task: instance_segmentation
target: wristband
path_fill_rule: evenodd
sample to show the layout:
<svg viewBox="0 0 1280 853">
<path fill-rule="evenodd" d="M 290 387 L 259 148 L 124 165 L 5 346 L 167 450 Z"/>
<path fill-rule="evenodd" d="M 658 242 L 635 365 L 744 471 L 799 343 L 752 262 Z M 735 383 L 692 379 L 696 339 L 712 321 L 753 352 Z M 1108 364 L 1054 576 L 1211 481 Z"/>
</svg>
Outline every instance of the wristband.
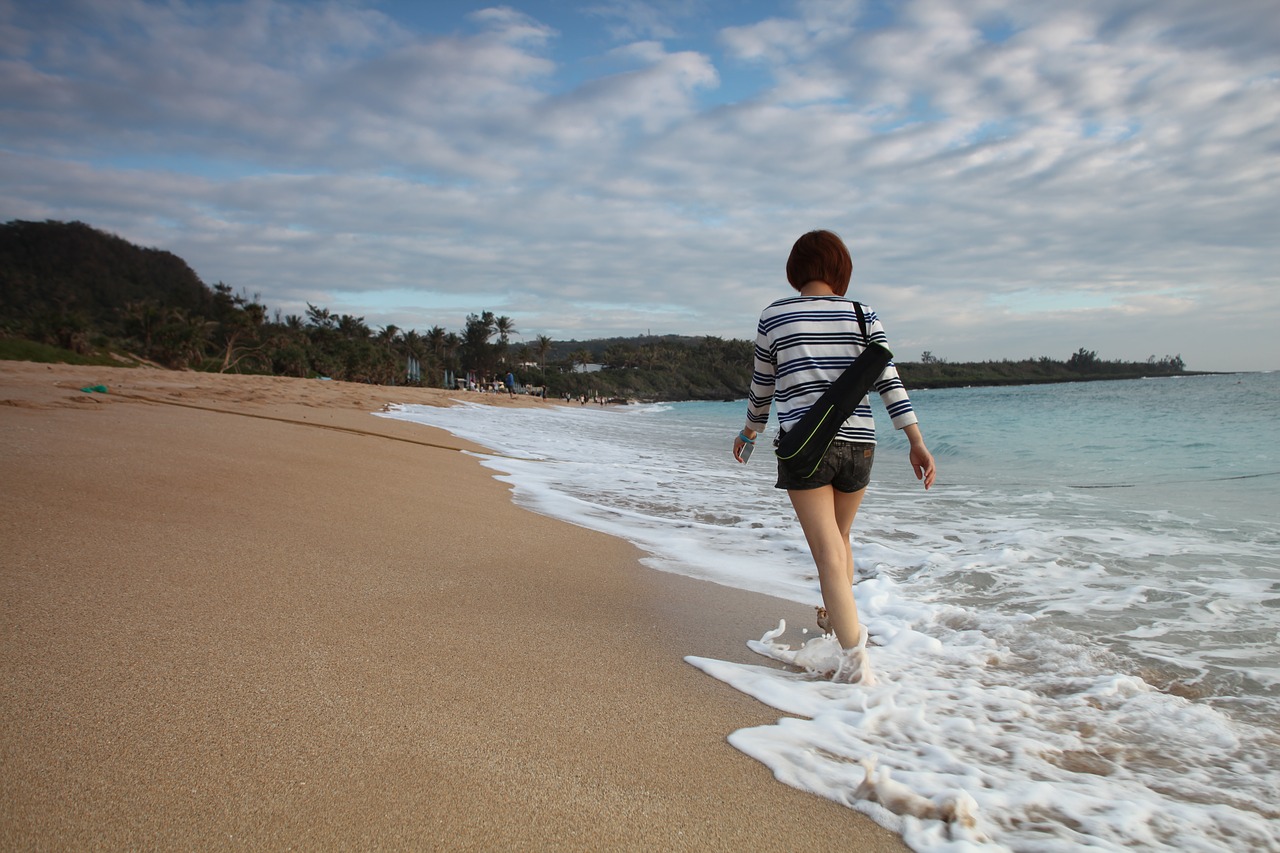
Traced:
<svg viewBox="0 0 1280 853">
<path fill-rule="evenodd" d="M 755 440 L 746 436 L 745 431 L 740 431 L 739 438 L 746 443 L 750 444 L 754 444 Z"/>
</svg>

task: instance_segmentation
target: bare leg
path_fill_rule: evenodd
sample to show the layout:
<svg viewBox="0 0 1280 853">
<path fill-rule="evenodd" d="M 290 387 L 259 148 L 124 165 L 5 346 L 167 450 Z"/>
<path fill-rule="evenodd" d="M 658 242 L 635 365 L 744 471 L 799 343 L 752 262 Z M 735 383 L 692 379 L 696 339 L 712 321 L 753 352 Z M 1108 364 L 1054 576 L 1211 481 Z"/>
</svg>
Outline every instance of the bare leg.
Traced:
<svg viewBox="0 0 1280 853">
<path fill-rule="evenodd" d="M 865 488 L 853 493 L 834 492 L 836 518 L 842 539 L 848 552 L 847 573 L 849 586 L 852 587 L 855 580 L 855 570 L 851 547 L 851 532 L 856 516 L 866 492 Z"/>
<path fill-rule="evenodd" d="M 853 562 L 850 541 L 851 527 L 866 490 L 844 494 L 829 486 L 815 489 L 788 491 L 817 568 L 823 600 L 831 624 L 842 647 L 847 649 L 857 646 L 861 635 L 861 628 L 852 592 Z"/>
</svg>

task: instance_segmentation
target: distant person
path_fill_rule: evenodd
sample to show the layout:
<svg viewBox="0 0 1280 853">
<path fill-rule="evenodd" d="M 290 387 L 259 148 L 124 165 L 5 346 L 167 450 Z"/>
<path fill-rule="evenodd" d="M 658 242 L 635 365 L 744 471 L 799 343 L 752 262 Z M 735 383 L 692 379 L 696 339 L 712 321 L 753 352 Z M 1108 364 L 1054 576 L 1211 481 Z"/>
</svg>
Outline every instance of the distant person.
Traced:
<svg viewBox="0 0 1280 853">
<path fill-rule="evenodd" d="M 514 397 L 515 393 L 515 379 L 513 373 L 509 371 L 506 375 L 505 380 L 505 386 L 509 394 L 509 396 Z"/>
<path fill-rule="evenodd" d="M 842 239 L 828 231 L 812 231 L 796 240 L 786 265 L 787 279 L 798 294 L 777 300 L 764 309 L 758 323 L 753 376 L 749 393 L 746 425 L 734 441 L 732 454 L 741 463 L 743 450 L 767 426 L 771 405 L 776 398 L 780 429 L 794 425 L 867 344 L 859 323 L 856 303 L 845 298 L 853 265 Z M 824 608 L 819 608 L 819 626 L 833 631 L 844 650 L 866 645 L 852 590 L 854 567 L 850 541 L 852 526 L 870 479 L 875 447 L 874 421 L 867 395 L 844 423 L 812 477 L 800 477 L 779 460 L 776 488 L 786 489 L 817 566 Z M 936 477 L 935 461 L 926 447 L 910 400 L 893 364 L 888 363 L 874 383 L 896 429 L 903 430 L 910 443 L 909 462 L 927 490 Z M 888 346 L 885 331 L 874 310 L 862 304 L 868 339 Z"/>
</svg>

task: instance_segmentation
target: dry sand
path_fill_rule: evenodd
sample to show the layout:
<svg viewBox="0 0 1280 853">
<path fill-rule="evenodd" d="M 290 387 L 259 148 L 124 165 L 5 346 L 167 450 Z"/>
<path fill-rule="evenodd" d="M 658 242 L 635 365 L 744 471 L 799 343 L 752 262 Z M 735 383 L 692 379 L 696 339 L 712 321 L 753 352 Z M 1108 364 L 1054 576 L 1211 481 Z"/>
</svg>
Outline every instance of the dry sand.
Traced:
<svg viewBox="0 0 1280 853">
<path fill-rule="evenodd" d="M 447 433 L 369 415 L 389 402 L 448 403 L 445 392 L 266 377 L 234 377 L 162 371 L 0 363 L 0 471 L 5 493 L 0 574 L 0 847 L 5 850 L 172 849 L 441 849 L 906 850 L 900 839 L 851 810 L 784 785 L 724 740 L 736 728 L 773 722 L 780 715 L 683 663 L 686 653 L 751 661 L 744 644 L 781 616 L 807 624 L 813 612 L 797 605 L 645 569 L 629 544 L 519 509 L 499 483 Z M 106 395 L 78 390 L 98 383 L 109 387 Z M 541 405 L 488 396 L 500 405 Z"/>
</svg>

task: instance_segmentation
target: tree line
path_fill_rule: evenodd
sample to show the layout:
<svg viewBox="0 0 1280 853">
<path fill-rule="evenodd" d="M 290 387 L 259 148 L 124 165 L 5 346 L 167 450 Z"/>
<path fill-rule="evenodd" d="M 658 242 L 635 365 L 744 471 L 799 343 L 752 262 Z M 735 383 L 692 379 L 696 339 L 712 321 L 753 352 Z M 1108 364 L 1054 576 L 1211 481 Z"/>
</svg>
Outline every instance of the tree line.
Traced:
<svg viewBox="0 0 1280 853">
<path fill-rule="evenodd" d="M 443 385 L 447 376 L 489 382 L 511 372 L 521 385 L 550 386 L 550 394 L 629 396 L 671 399 L 745 394 L 751 353 L 746 344 L 715 339 L 653 338 L 642 346 L 619 339 L 601 350 L 597 342 L 555 342 L 543 334 L 517 344 L 514 320 L 487 310 L 467 315 L 464 328 L 454 332 L 437 325 L 423 332 L 391 326 L 373 327 L 360 317 L 309 304 L 304 315 L 274 313 L 260 300 L 220 282 L 207 287 L 184 260 L 169 252 L 142 248 L 83 223 L 11 221 L 0 227 L 0 338 L 9 342 L 8 352 L 31 358 L 34 351 L 14 342 L 32 342 L 85 358 L 104 352 L 124 353 L 167 368 L 312 377 L 381 384 Z M 602 363 L 632 370 L 627 382 L 583 370 Z"/>
<path fill-rule="evenodd" d="M 934 388 L 1031 384 L 1184 375 L 1188 372 L 1181 355 L 1157 357 L 1153 355 L 1143 362 L 1102 360 L 1095 351 L 1081 347 L 1064 361 L 1043 356 L 1018 360 L 1005 359 L 980 362 L 951 363 L 926 351 L 918 362 L 896 362 L 899 372 L 908 388 Z"/>
<path fill-rule="evenodd" d="M 517 329 L 511 318 L 484 311 L 467 315 L 464 329 L 454 332 L 437 325 L 423 332 L 391 325 L 375 328 L 359 317 L 308 304 L 304 315 L 284 315 L 225 283 L 206 286 L 184 260 L 163 250 L 142 248 L 82 223 L 12 221 L 0 227 L 0 356 L 26 359 L 91 358 L 104 353 L 126 354 L 167 368 L 329 378 L 367 383 L 444 386 L 447 376 L 491 381 L 511 372 L 520 384 L 547 389 L 547 395 L 654 400 L 740 399 L 748 393 L 754 344 L 750 341 L 673 335 L 558 342 L 542 334 L 516 344 Z M 951 364 L 927 351 L 918 362 L 897 362 L 908 387 L 1019 384 L 1185 373 L 1181 356 L 1152 357 L 1145 363 L 1103 361 L 1083 347 L 1063 362 L 1047 358 Z"/>
</svg>

